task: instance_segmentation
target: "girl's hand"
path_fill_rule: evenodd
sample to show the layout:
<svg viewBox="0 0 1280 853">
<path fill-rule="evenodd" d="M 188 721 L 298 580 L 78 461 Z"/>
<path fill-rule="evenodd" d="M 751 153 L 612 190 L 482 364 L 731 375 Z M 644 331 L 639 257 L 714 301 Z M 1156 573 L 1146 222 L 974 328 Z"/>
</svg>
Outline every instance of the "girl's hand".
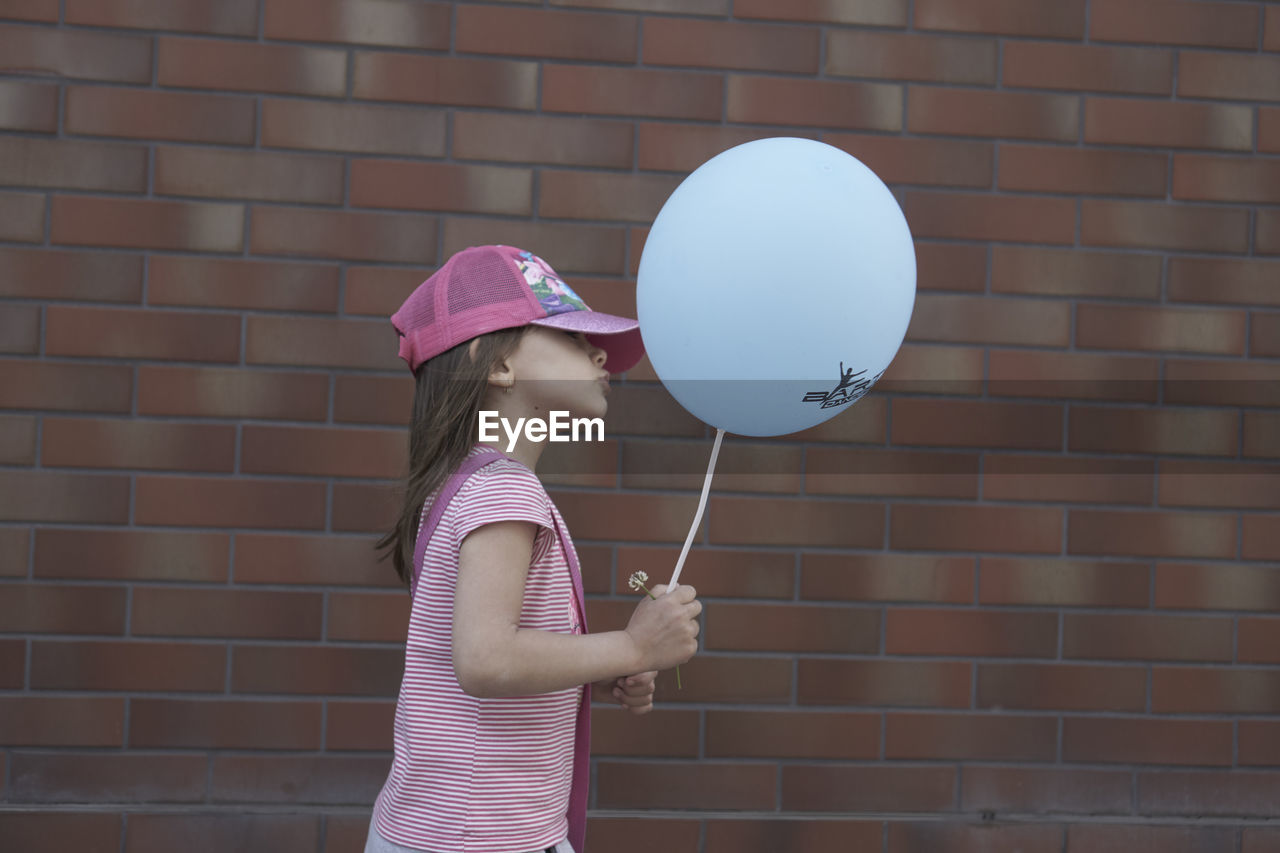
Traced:
<svg viewBox="0 0 1280 853">
<path fill-rule="evenodd" d="M 633 714 L 638 715 L 646 713 L 653 709 L 653 697 L 655 690 L 656 670 L 618 678 L 610 685 L 612 698 L 623 708 Z"/>
<path fill-rule="evenodd" d="M 640 600 L 625 630 L 635 646 L 640 670 L 666 670 L 688 661 L 697 651 L 697 639 L 700 629 L 697 619 L 703 607 L 696 599 L 696 590 L 691 586 L 681 585 L 667 594 L 665 585 L 656 585 L 652 591 L 653 598 L 645 597 Z"/>
</svg>

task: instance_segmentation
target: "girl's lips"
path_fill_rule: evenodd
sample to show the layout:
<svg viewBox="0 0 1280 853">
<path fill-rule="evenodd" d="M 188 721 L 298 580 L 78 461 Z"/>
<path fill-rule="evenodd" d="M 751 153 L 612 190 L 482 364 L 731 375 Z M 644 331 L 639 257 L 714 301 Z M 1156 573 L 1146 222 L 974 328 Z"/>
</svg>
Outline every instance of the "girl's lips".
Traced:
<svg viewBox="0 0 1280 853">
<path fill-rule="evenodd" d="M 605 394 L 609 394 L 610 386 L 608 378 L 603 377 L 597 380 L 602 387 Z"/>
</svg>

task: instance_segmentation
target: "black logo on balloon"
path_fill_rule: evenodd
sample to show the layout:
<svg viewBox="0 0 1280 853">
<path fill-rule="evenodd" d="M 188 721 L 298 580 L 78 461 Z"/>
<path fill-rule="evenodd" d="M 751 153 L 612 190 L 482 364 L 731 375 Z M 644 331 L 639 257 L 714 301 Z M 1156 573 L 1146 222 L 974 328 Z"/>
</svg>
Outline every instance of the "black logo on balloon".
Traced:
<svg viewBox="0 0 1280 853">
<path fill-rule="evenodd" d="M 883 375 L 883 371 L 867 379 L 867 370 L 855 372 L 852 367 L 846 371 L 842 361 L 840 367 L 840 378 L 836 387 L 830 391 L 817 391 L 807 392 L 802 399 L 803 402 L 819 402 L 822 409 L 853 403 L 865 395 L 879 378 Z"/>
</svg>

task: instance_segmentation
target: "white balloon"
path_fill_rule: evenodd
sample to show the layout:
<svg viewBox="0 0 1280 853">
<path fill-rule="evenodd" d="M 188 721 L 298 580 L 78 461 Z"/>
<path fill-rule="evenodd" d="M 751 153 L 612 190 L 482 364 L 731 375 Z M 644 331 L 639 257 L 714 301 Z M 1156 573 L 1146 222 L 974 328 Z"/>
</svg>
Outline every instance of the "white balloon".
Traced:
<svg viewBox="0 0 1280 853">
<path fill-rule="evenodd" d="M 779 137 L 750 142 L 720 153 L 691 173 L 670 196 L 654 222 L 642 254 L 637 283 L 637 313 L 646 351 L 661 381 L 684 407 L 706 423 L 743 436 L 781 435 L 814 426 L 846 409 L 866 392 L 892 361 L 904 338 L 914 304 L 916 269 L 912 238 L 903 213 L 885 183 L 857 159 L 830 145 L 806 139 Z"/>
</svg>

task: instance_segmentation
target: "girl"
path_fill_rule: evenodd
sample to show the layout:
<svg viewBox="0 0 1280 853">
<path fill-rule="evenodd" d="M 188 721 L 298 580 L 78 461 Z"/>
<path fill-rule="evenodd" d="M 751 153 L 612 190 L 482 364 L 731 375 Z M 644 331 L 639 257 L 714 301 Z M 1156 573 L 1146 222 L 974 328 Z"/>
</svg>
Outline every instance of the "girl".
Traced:
<svg viewBox="0 0 1280 853">
<path fill-rule="evenodd" d="M 634 366 L 643 353 L 636 321 L 593 312 L 539 257 L 508 246 L 483 246 L 460 251 L 415 291 L 391 319 L 400 337 L 400 354 L 416 377 L 406 501 L 396 527 L 380 541 L 413 595 L 402 684 L 396 709 L 393 766 L 375 806 L 365 853 L 571 853 L 582 850 L 587 792 L 590 689 L 636 714 L 651 710 L 656 672 L 688 661 L 697 649 L 699 603 L 692 587 L 654 588 L 656 599 L 642 598 L 625 630 L 587 635 L 577 557 L 564 523 L 534 473 L 543 445 L 522 434 L 506 454 L 477 442 L 479 411 L 494 411 L 511 423 L 564 410 L 576 417 L 604 416 L 609 375 Z"/>
</svg>

